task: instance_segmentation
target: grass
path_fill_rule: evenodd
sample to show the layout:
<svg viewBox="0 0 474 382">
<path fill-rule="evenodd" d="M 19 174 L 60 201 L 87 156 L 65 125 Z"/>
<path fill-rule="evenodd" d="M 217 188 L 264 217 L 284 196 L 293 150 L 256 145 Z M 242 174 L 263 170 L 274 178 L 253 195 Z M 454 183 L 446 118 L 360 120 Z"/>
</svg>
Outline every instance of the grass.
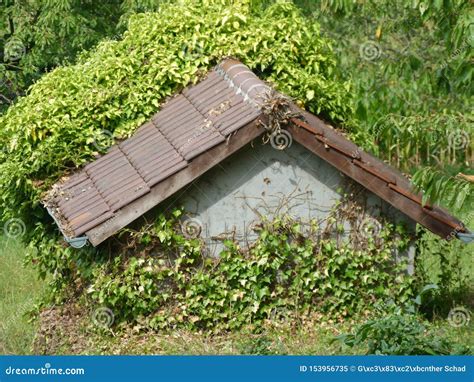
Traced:
<svg viewBox="0 0 474 382">
<path fill-rule="evenodd" d="M 219 335 L 208 335 L 179 329 L 169 333 L 148 333 L 136 334 L 124 332 L 121 336 L 114 336 L 103 334 L 94 341 L 96 347 L 88 350 L 102 354 L 152 354 L 175 355 L 286 355 L 320 355 L 363 354 L 361 349 L 353 349 L 343 348 L 337 343 L 332 342 L 336 328 L 325 327 L 316 323 L 313 325 L 296 328 L 285 327 L 281 328 L 265 328 L 262 333 L 257 334 L 245 329 L 241 331 Z"/>
<path fill-rule="evenodd" d="M 0 354 L 30 354 L 34 337 L 36 330 L 36 324 L 29 322 L 27 315 L 44 291 L 46 282 L 38 280 L 36 272 L 30 267 L 23 266 L 23 262 L 25 254 L 23 246 L 17 241 L 12 239 L 0 236 Z"/>
<path fill-rule="evenodd" d="M 154 331 L 139 323 L 130 324 L 122 323 L 107 330 L 96 326 L 91 318 L 92 314 L 77 302 L 72 304 L 52 307 L 41 312 L 41 326 L 35 344 L 35 352 L 39 354 L 85 354 L 89 355 L 100 354 L 127 354 L 138 355 L 142 354 L 179 355 L 228 355 L 251 354 L 272 355 L 285 354 L 312 355 L 363 354 L 363 348 L 350 349 L 332 341 L 336 335 L 349 331 L 354 323 L 339 323 L 323 320 L 322 317 L 308 319 L 297 325 L 290 322 L 269 322 L 257 330 L 250 325 L 238 331 L 215 334 L 179 329 L 167 331 Z"/>
<path fill-rule="evenodd" d="M 140 335 L 128 333 L 112 336 L 102 335 L 95 344 L 93 351 L 105 354 L 156 354 L 179 355 L 183 354 L 194 355 L 245 355 L 249 354 L 256 355 L 365 355 L 367 350 L 364 346 L 350 348 L 333 339 L 336 335 L 349 332 L 353 329 L 352 324 L 347 323 L 330 325 L 319 322 L 315 322 L 310 324 L 296 328 L 285 326 L 279 328 L 269 327 L 259 334 L 243 331 L 215 336 L 208 336 L 183 330 L 179 330 L 168 334 L 161 334 L 157 333 Z M 457 328 L 452 327 L 446 322 L 441 320 L 433 324 L 435 334 L 448 339 L 459 345 L 470 347 L 474 345 L 473 325 Z"/>
<path fill-rule="evenodd" d="M 81 304 L 77 303 L 53 307 L 42 312 L 42 325 L 35 345 L 35 351 L 40 354 L 126 355 L 216 355 L 352 355 L 364 355 L 367 351 L 366 345 L 361 345 L 351 348 L 333 339 L 338 335 L 352 332 L 356 326 L 366 320 L 338 322 L 324 319 L 322 315 L 306 319 L 297 325 L 293 322 L 268 322 L 258 330 L 249 326 L 238 331 L 213 334 L 180 329 L 169 331 L 154 331 L 139 323 L 131 324 L 122 323 L 109 329 L 98 328 L 91 320 L 92 312 L 88 312 Z M 445 319 L 437 319 L 430 327 L 429 332 L 438 338 L 445 338 L 454 344 L 474 349 L 474 325 L 472 321 L 466 326 L 454 327 Z"/>
</svg>

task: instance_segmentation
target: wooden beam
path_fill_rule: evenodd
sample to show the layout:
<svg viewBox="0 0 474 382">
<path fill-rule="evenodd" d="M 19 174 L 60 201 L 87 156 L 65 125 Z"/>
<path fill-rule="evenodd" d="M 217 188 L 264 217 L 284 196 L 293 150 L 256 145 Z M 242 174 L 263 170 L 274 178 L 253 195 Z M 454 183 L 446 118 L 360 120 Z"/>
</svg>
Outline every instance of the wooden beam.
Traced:
<svg viewBox="0 0 474 382">
<path fill-rule="evenodd" d="M 434 233 L 449 241 L 452 237 L 453 228 L 430 216 L 419 204 L 412 200 L 392 191 L 387 183 L 380 178 L 376 177 L 359 167 L 354 165 L 351 159 L 330 148 L 326 148 L 323 143 L 317 140 L 312 133 L 299 127 L 293 126 L 288 129 L 292 135 L 293 139 L 349 177 L 405 214 L 415 221 L 424 226 Z"/>
<path fill-rule="evenodd" d="M 115 214 L 112 218 L 86 232 L 87 237 L 93 246 L 97 246 L 115 233 L 135 220 L 167 198 L 175 193 L 190 183 L 209 170 L 232 154 L 240 149 L 265 132 L 265 130 L 259 125 L 258 118 L 240 129 L 225 142 L 218 145 L 192 160 L 187 167 L 161 182 L 151 189 L 149 193 L 143 196 L 119 210 Z"/>
</svg>

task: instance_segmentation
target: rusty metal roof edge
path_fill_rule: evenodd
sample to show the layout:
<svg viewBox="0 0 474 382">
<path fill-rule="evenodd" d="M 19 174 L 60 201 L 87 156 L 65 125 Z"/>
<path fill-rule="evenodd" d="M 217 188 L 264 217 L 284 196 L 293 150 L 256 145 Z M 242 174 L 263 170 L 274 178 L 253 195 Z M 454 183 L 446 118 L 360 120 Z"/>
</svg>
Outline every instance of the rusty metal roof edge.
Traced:
<svg viewBox="0 0 474 382">
<path fill-rule="evenodd" d="M 423 205 L 421 194 L 413 193 L 410 181 L 398 170 L 388 165 L 377 158 L 363 151 L 353 142 L 338 131 L 327 124 L 315 115 L 308 112 L 293 104 L 292 108 L 302 113 L 300 117 L 292 120 L 294 125 L 309 132 L 329 150 L 349 159 L 351 165 L 356 166 L 370 176 L 381 180 L 387 184 L 393 193 L 404 197 L 419 205 L 425 217 L 437 221 L 451 230 L 451 238 L 455 237 L 466 242 L 472 239 L 472 235 L 462 222 L 440 207 Z M 260 110 L 257 91 L 257 96 L 249 95 L 254 89 L 261 87 L 272 90 L 245 65 L 239 61 L 231 58 L 223 61 L 214 68 L 214 72 L 223 77 L 230 87 L 237 89 L 237 93 L 243 95 L 245 101 Z M 67 242 L 74 247 L 78 248 L 87 244 L 87 236 L 72 238 L 66 235 L 60 223 L 52 210 L 46 205 L 48 212 L 53 218 Z M 209 147 L 201 153 L 189 160 L 188 164 L 215 147 L 227 144 L 227 140 Z M 176 176 L 188 166 L 185 167 L 162 180 L 151 188 L 155 187 L 165 180 Z M 143 180 L 143 177 L 131 162 L 124 152 L 123 155 Z M 95 228 L 108 223 L 113 217 L 93 227 Z M 176 152 L 183 158 L 182 154 L 175 148 Z M 403 212 L 402 208 L 394 207 Z M 152 119 L 146 123 L 153 123 Z M 129 203 L 119 209 L 125 208 Z M 421 221 L 416 222 L 423 225 Z"/>
<path fill-rule="evenodd" d="M 348 157 L 354 165 L 357 165 L 356 161 L 360 161 L 364 165 L 358 166 L 372 176 L 376 177 L 387 183 L 388 186 L 395 192 L 409 199 L 418 204 L 427 215 L 445 225 L 449 226 L 455 236 L 465 242 L 473 241 L 471 234 L 467 229 L 464 223 L 439 206 L 422 205 L 422 194 L 417 194 L 413 193 L 412 189 L 406 187 L 406 182 L 411 183 L 400 171 L 393 168 L 382 162 L 377 158 L 362 150 L 356 145 L 358 152 L 346 152 L 335 142 L 324 139 L 324 143 L 330 148 L 342 155 Z M 341 134 L 327 126 L 323 121 L 313 114 L 303 110 L 294 105 L 297 108 L 304 114 L 317 118 L 320 122 L 317 128 L 299 119 L 293 118 L 291 122 L 300 128 L 302 128 L 315 135 L 315 138 L 321 140 L 321 137 L 326 138 L 325 133 L 330 132 L 333 138 L 337 136 L 341 142 L 345 141 L 353 143 Z M 367 158 L 372 159 L 378 166 L 382 166 L 388 172 L 386 174 L 374 168 L 375 171 L 366 168 L 367 163 L 361 158 L 362 154 Z M 395 177 L 395 183 L 389 182 L 390 175 Z M 401 184 L 397 184 L 399 179 Z"/>
</svg>

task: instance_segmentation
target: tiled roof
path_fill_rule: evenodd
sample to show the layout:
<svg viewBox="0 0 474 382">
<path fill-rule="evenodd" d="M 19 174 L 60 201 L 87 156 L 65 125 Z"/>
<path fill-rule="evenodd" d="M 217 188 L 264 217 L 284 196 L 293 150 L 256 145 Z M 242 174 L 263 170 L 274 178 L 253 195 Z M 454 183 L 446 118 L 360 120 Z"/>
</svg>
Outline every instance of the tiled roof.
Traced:
<svg viewBox="0 0 474 382">
<path fill-rule="evenodd" d="M 135 218 L 170 195 L 164 193 L 151 197 L 153 190 L 189 167 L 196 159 L 212 149 L 226 144 L 233 134 L 252 125 L 254 130 L 259 120 L 266 120 L 260 107 L 270 88 L 244 65 L 234 59 L 227 59 L 208 74 L 207 78 L 196 85 L 185 89 L 167 102 L 151 120 L 140 127 L 132 137 L 111 148 L 108 153 L 86 166 L 78 173 L 60 182 L 54 187 L 46 204 L 65 236 L 73 239 L 86 233 L 90 240 L 90 233 L 108 224 L 105 232 L 91 242 L 96 245 Z M 420 196 L 412 191 L 409 181 L 399 172 L 361 150 L 354 144 L 315 116 L 292 105 L 301 117 L 293 118 L 290 129 L 296 140 L 349 176 L 393 205 L 416 221 L 446 239 L 450 232 L 466 232 L 464 225 L 439 207 L 422 206 Z M 138 206 L 130 215 L 110 224 L 125 209 L 139 202 L 143 198 L 147 198 L 146 207 Z M 194 178 L 206 169 L 192 170 Z M 261 126 L 259 135 L 266 131 Z M 208 166 L 212 165 L 213 160 L 207 160 Z"/>
<path fill-rule="evenodd" d="M 73 176 L 58 186 L 54 193 L 55 197 L 47 201 L 50 208 L 66 235 L 76 237 L 112 217 L 116 211 L 150 191 L 153 186 L 184 168 L 197 156 L 216 145 L 225 142 L 228 136 L 241 127 L 257 118 L 260 114 L 258 106 L 262 92 L 269 87 L 239 61 L 227 60 L 208 74 L 207 78 L 198 84 L 183 90 L 180 94 L 168 101 L 158 113 L 136 131 L 133 137 L 111 148 L 107 154 L 89 164 L 78 174 Z"/>
</svg>

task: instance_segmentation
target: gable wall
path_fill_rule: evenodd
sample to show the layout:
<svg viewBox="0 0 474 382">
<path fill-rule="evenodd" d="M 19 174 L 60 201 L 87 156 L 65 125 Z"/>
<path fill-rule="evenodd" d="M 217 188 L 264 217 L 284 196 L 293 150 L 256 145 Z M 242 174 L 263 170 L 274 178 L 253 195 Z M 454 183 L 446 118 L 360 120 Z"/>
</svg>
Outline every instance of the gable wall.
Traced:
<svg viewBox="0 0 474 382">
<path fill-rule="evenodd" d="M 324 222 L 336 202 L 341 199 L 343 193 L 351 192 L 349 180 L 336 169 L 295 142 L 283 151 L 275 149 L 268 143 L 263 145 L 260 138 L 227 159 L 202 176 L 195 182 L 161 205 L 159 209 L 166 209 L 181 205 L 185 208 L 192 224 L 200 226 L 201 236 L 206 241 L 210 256 L 217 256 L 222 247 L 222 238 L 228 236 L 236 238 L 242 245 L 248 245 L 254 240 L 256 235 L 252 228 L 255 223 L 260 220 L 259 215 L 264 216 L 270 219 L 275 215 L 288 214 L 305 224 L 314 219 Z M 415 230 L 415 223 L 410 219 L 373 194 L 358 186 L 355 192 L 362 208 L 360 215 L 360 230 L 370 221 L 370 230 L 376 230 L 380 224 L 372 218 L 381 214 L 395 221 L 403 221 L 411 230 Z M 351 227 L 346 221 L 345 230 L 349 231 Z M 414 252 L 412 248 L 407 255 L 412 257 Z"/>
</svg>

